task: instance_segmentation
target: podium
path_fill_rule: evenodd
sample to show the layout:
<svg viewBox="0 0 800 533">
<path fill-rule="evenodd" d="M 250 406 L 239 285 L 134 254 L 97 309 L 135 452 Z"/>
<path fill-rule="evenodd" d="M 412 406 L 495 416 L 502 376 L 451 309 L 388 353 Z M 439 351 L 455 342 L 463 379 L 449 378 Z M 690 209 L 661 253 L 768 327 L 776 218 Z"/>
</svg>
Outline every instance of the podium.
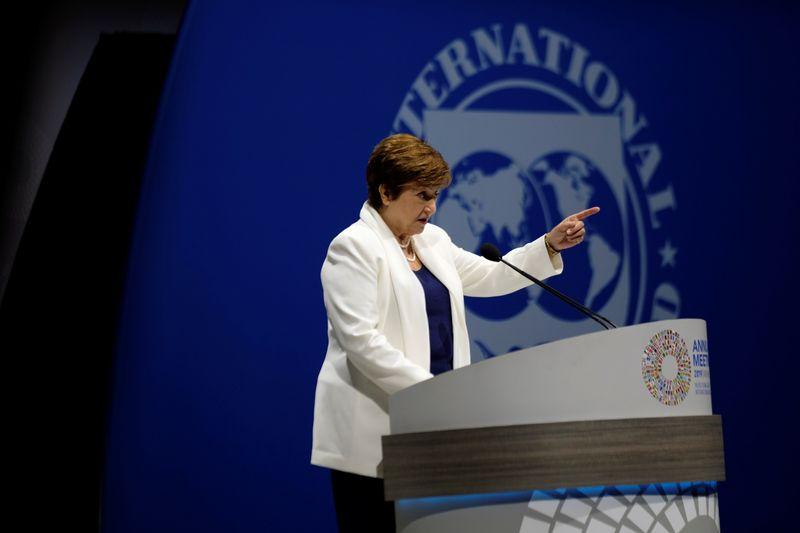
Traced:
<svg viewBox="0 0 800 533">
<path fill-rule="evenodd" d="M 712 414 L 706 323 L 698 319 L 681 319 L 648 323 L 578 336 L 506 354 L 449 372 L 394 394 L 389 403 L 391 434 L 383 437 L 385 499 L 395 501 L 398 532 L 525 533 L 557 531 L 688 533 L 720 531 L 716 484 L 725 478 L 721 418 Z"/>
</svg>

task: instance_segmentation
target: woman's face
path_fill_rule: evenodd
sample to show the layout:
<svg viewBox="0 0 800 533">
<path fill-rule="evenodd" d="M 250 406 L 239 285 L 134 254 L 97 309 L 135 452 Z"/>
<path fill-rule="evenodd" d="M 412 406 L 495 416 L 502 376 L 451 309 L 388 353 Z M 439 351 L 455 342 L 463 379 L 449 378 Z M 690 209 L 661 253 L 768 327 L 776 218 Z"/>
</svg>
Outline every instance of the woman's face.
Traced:
<svg viewBox="0 0 800 533">
<path fill-rule="evenodd" d="M 440 189 L 411 185 L 404 188 L 402 192 L 395 199 L 390 199 L 384 192 L 381 186 L 381 195 L 383 202 L 383 207 L 380 212 L 381 216 L 396 236 L 402 239 L 422 232 L 429 220 L 436 210 L 436 202 Z"/>
</svg>

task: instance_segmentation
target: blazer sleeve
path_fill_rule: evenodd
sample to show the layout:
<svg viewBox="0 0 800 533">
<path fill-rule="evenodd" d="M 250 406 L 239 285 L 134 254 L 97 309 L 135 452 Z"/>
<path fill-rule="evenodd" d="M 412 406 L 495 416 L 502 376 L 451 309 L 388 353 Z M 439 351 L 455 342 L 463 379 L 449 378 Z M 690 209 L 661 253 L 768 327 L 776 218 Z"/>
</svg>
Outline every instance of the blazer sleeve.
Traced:
<svg viewBox="0 0 800 533">
<path fill-rule="evenodd" d="M 375 255 L 374 248 L 382 246 L 378 243 L 364 242 L 360 239 L 339 235 L 330 246 L 321 273 L 325 305 L 333 336 L 353 365 L 383 390 L 390 394 L 432 377 L 430 372 L 406 358 L 403 352 L 390 344 L 385 335 L 379 331 L 378 284 L 379 262 L 385 259 Z"/>
<path fill-rule="evenodd" d="M 531 285 L 531 282 L 501 262 L 494 262 L 462 249 L 451 242 L 451 251 L 455 266 L 460 277 L 465 295 L 480 297 L 501 296 Z M 510 251 L 502 257 L 510 263 L 538 278 L 542 279 L 559 274 L 563 271 L 563 264 L 560 253 L 551 260 L 542 237 L 523 246 Z"/>
</svg>

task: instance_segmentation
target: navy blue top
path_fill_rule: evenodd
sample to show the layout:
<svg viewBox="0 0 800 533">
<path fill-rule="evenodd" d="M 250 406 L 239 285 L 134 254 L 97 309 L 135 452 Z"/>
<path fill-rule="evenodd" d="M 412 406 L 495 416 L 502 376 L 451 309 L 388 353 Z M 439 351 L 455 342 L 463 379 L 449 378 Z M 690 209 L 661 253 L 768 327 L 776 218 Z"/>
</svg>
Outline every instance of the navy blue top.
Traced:
<svg viewBox="0 0 800 533">
<path fill-rule="evenodd" d="M 426 303 L 426 311 L 428 320 L 430 343 L 430 370 L 432 374 L 436 375 L 453 369 L 453 330 L 449 291 L 442 282 L 429 271 L 423 263 L 421 270 L 415 272 L 424 290 Z"/>
</svg>

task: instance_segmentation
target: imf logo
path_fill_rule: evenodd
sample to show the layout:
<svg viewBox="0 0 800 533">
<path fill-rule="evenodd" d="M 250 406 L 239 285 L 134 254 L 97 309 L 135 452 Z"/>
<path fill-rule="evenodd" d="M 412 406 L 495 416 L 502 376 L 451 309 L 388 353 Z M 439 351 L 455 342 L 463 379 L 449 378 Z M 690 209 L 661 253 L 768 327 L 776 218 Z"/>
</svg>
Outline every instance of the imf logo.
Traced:
<svg viewBox="0 0 800 533">
<path fill-rule="evenodd" d="M 677 317 L 680 310 L 680 294 L 669 278 L 674 277 L 677 249 L 668 235 L 669 222 L 676 205 L 672 184 L 657 172 L 662 159 L 659 145 L 653 138 L 633 96 L 622 85 L 612 70 L 573 39 L 546 28 L 535 30 L 522 23 L 479 28 L 447 44 L 420 72 L 404 99 L 393 124 L 394 132 L 406 131 L 425 138 L 442 153 L 452 167 L 453 183 L 441 196 L 434 222 L 445 228 L 459 246 L 476 252 L 483 242 L 493 242 L 504 252 L 535 239 L 568 215 L 594 205 L 602 206 L 602 213 L 588 221 L 588 237 L 585 244 L 565 254 L 565 275 L 551 279 L 552 284 L 621 325 Z M 596 330 L 596 325 L 534 286 L 502 298 L 466 300 L 474 361 L 542 342 Z"/>
</svg>

